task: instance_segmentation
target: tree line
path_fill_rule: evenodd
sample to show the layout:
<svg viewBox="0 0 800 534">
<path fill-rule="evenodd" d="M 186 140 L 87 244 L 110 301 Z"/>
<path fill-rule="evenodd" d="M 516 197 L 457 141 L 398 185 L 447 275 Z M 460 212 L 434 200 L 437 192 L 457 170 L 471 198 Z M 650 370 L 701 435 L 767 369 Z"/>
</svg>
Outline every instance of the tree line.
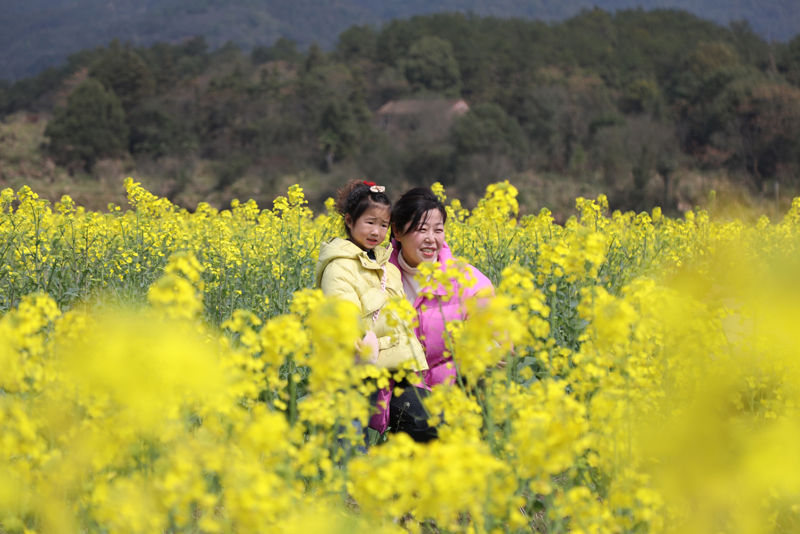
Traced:
<svg viewBox="0 0 800 534">
<path fill-rule="evenodd" d="M 746 177 L 755 192 L 778 182 L 797 187 L 800 158 L 800 34 L 787 43 L 766 42 L 744 22 L 724 27 L 679 10 L 625 10 L 612 14 L 596 8 L 559 23 L 439 13 L 392 21 L 380 27 L 354 26 L 343 32 L 330 52 L 315 44 L 301 51 L 293 40 L 279 39 L 270 47 L 257 46 L 247 54 L 231 43 L 211 51 L 203 37 L 139 48 L 117 42 L 71 56 L 66 64 L 12 84 L 0 84 L 0 116 L 23 110 L 54 113 L 46 132 L 53 159 L 76 170 L 89 169 L 100 158 L 131 155 L 136 161 L 158 161 L 164 158 L 203 158 L 213 165 L 217 189 L 222 190 L 248 172 L 273 181 L 281 175 L 306 170 L 421 183 L 439 182 L 457 186 L 462 194 L 523 171 L 550 171 L 552 175 L 600 175 L 616 195 L 617 205 L 641 210 L 657 202 L 668 209 L 670 181 L 679 168 L 726 169 Z M 373 112 L 389 100 L 464 98 L 472 111 L 456 120 L 448 135 L 436 137 L 423 130 L 411 132 L 400 146 L 392 141 L 373 120 Z M 645 187 L 656 174 L 664 182 L 664 199 L 646 198 Z"/>
</svg>

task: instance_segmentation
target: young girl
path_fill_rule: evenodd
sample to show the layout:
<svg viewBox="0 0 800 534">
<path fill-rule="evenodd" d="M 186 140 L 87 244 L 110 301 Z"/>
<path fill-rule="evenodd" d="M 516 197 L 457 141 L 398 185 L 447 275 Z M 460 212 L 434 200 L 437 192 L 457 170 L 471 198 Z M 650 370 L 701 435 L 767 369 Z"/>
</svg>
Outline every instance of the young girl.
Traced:
<svg viewBox="0 0 800 534">
<path fill-rule="evenodd" d="M 409 361 L 413 370 L 423 371 L 428 368 L 422 347 L 416 337 L 388 325 L 386 314 L 381 311 L 389 298 L 404 296 L 400 271 L 390 263 L 391 249 L 382 246 L 390 225 L 391 203 L 383 187 L 367 181 L 351 181 L 340 191 L 336 209 L 343 217 L 347 239 L 337 238 L 322 244 L 316 268 L 316 284 L 324 293 L 353 303 L 358 309 L 367 334 L 362 343 L 378 348 L 370 362 L 381 368 L 395 369 Z M 402 396 L 392 398 L 390 402 L 390 424 L 394 431 L 405 431 L 418 441 L 427 441 L 436 436 L 436 429 L 429 427 L 420 399 L 428 393 L 425 387 L 416 388 L 407 383 L 395 384 L 404 389 Z"/>
</svg>

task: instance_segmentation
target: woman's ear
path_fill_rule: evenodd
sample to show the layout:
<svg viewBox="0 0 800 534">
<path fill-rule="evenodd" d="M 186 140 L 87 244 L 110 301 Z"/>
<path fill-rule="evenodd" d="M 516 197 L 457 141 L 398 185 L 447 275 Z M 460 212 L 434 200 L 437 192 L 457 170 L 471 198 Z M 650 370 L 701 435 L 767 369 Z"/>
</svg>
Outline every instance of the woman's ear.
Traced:
<svg viewBox="0 0 800 534">
<path fill-rule="evenodd" d="M 399 233 L 395 224 L 396 223 L 392 223 L 391 226 L 391 236 L 396 239 L 398 237 Z"/>
</svg>

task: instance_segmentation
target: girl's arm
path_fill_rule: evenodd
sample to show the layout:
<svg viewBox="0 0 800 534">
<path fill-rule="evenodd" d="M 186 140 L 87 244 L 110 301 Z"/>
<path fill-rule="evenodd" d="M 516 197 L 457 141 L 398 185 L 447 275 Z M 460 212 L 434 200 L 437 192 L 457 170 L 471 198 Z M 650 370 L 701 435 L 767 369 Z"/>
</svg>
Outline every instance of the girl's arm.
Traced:
<svg viewBox="0 0 800 534">
<path fill-rule="evenodd" d="M 359 315 L 363 316 L 363 312 L 360 299 L 355 289 L 354 282 L 355 278 L 359 274 L 351 272 L 337 263 L 332 263 L 328 265 L 323 273 L 321 281 L 321 289 L 325 295 L 353 303 L 359 311 Z M 372 331 L 368 331 L 363 339 L 356 342 L 356 352 L 362 352 L 364 348 L 367 348 L 368 357 L 367 362 L 373 364 L 377 362 L 379 350 L 378 339 Z"/>
<path fill-rule="evenodd" d="M 363 315 L 360 299 L 355 289 L 355 278 L 359 275 L 341 266 L 338 262 L 331 262 L 325 269 L 322 276 L 320 287 L 326 296 L 339 298 L 353 303 L 359 311 L 360 315 Z"/>
</svg>

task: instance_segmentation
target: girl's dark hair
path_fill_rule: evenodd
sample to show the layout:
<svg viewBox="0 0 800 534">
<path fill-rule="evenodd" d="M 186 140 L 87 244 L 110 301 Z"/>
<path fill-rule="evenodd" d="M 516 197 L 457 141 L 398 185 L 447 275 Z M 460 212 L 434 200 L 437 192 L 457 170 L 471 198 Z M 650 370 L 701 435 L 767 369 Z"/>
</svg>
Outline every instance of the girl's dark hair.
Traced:
<svg viewBox="0 0 800 534">
<path fill-rule="evenodd" d="M 384 205 L 391 211 L 392 205 L 390 200 L 386 194 L 382 192 L 373 192 L 370 188 L 371 186 L 361 180 L 351 180 L 342 188 L 338 190 L 338 196 L 335 207 L 337 212 L 344 217 L 349 214 L 352 222 L 356 222 L 362 214 L 373 205 Z M 348 236 L 350 236 L 350 230 L 345 223 L 345 230 Z"/>
<path fill-rule="evenodd" d="M 416 229 L 426 222 L 424 218 L 429 211 L 435 209 L 441 213 L 443 223 L 445 223 L 447 218 L 447 214 L 443 204 L 430 188 L 422 187 L 412 189 L 401 196 L 392 209 L 392 220 L 393 228 L 396 228 L 402 236 L 407 226 L 409 232 Z"/>
</svg>

